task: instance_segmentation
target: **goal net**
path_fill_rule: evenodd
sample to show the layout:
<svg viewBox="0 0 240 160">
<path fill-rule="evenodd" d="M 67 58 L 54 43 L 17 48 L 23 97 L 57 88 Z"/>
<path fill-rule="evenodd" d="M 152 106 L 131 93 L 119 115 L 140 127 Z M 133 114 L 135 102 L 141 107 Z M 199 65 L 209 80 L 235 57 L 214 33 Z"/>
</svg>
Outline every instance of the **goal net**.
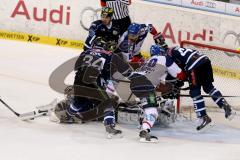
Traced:
<svg viewBox="0 0 240 160">
<path fill-rule="evenodd" d="M 226 96 L 226 99 L 229 104 L 233 106 L 236 110 L 240 110 L 240 55 L 237 51 L 220 46 L 215 45 L 211 45 L 193 42 L 187 41 L 182 41 L 181 46 L 182 47 L 198 50 L 199 52 L 204 54 L 208 56 L 210 59 L 212 64 L 214 75 L 214 83 L 213 83 L 216 88 L 222 92 L 223 96 Z M 189 107 L 193 108 L 193 103 L 191 98 L 189 97 L 181 97 L 179 103 L 179 107 L 180 111 L 184 111 L 184 109 L 189 109 Z M 210 97 L 204 97 L 205 102 L 207 109 L 207 110 L 216 111 L 220 111 L 217 106 Z M 182 91 L 181 94 L 185 95 L 189 95 L 189 91 Z M 202 95 L 206 95 L 203 90 L 202 91 Z"/>
</svg>

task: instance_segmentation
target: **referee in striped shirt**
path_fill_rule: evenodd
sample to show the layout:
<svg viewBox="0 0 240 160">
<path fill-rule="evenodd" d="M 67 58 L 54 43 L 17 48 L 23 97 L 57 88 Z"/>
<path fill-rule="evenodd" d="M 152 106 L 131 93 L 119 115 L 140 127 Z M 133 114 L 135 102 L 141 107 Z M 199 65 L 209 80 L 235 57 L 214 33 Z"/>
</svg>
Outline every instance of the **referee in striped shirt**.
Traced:
<svg viewBox="0 0 240 160">
<path fill-rule="evenodd" d="M 113 17 L 113 23 L 114 23 L 120 27 L 120 34 L 122 35 L 128 28 L 128 27 L 131 23 L 130 17 L 129 16 L 129 12 L 128 5 L 132 4 L 131 3 L 131 0 L 101 0 L 101 6 L 104 7 L 106 6 L 112 8 L 114 12 Z"/>
</svg>

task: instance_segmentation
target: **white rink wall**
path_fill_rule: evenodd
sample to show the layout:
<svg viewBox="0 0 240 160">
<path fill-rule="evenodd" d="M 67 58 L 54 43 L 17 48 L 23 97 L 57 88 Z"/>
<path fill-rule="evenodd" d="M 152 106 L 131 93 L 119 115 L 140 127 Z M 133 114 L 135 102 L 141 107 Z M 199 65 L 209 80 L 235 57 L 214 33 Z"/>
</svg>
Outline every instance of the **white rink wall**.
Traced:
<svg viewBox="0 0 240 160">
<path fill-rule="evenodd" d="M 182 40 L 190 40 L 209 43 L 215 43 L 228 45 L 231 48 L 236 48 L 240 46 L 240 18 L 235 16 L 230 16 L 203 11 L 177 7 L 135 0 L 130 8 L 131 17 L 133 21 L 141 23 L 153 23 L 159 31 L 163 32 L 167 40 L 170 45 L 177 45 Z M 80 20 L 82 20 L 84 24 L 89 25 L 94 18 L 94 12 L 87 10 L 81 18 L 81 12 L 88 7 L 95 9 L 100 8 L 99 0 L 81 0 L 77 1 L 71 0 L 56 0 L 52 1 L 48 0 L 1 0 L 0 11 L 0 30 L 14 31 L 63 38 L 77 40 L 85 40 L 87 33 L 80 24 Z M 153 43 L 151 35 L 149 36 L 146 41 L 143 48 L 144 51 L 148 51 L 149 45 Z M 46 19 L 43 15 L 44 11 L 46 14 Z"/>
</svg>

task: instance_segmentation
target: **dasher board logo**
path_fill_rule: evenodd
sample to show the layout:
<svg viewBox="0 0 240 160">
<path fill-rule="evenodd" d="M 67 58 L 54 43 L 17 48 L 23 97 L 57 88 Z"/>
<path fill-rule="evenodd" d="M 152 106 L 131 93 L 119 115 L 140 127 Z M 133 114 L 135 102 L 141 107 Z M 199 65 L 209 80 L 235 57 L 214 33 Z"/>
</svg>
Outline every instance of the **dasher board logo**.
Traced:
<svg viewBox="0 0 240 160">
<path fill-rule="evenodd" d="M 233 38 L 234 42 L 233 40 L 233 44 L 236 48 L 240 46 L 240 33 L 238 33 L 234 31 L 227 31 L 224 35 L 222 41 L 224 43 L 226 43 L 228 38 L 230 37 Z M 230 57 L 236 56 L 240 58 L 240 55 L 236 54 L 233 54 L 225 52 L 225 54 L 229 56 Z"/>
<path fill-rule="evenodd" d="M 57 38 L 56 41 L 56 45 L 61 46 L 67 45 L 68 43 L 68 41 L 67 40 L 63 40 L 59 38 Z"/>
<path fill-rule="evenodd" d="M 38 42 L 40 39 L 41 38 L 33 35 L 28 35 L 28 40 L 26 41 L 31 42 Z"/>
<path fill-rule="evenodd" d="M 92 22 L 100 19 L 100 16 L 101 8 L 95 9 L 91 7 L 87 7 L 83 9 L 80 14 L 80 24 L 84 30 L 85 29 L 87 31 L 88 31 L 90 26 Z"/>
<path fill-rule="evenodd" d="M 32 20 L 40 22 L 45 22 L 49 21 L 52 23 L 57 24 L 61 24 L 70 25 L 70 10 L 71 10 L 70 6 L 63 7 L 65 6 L 61 5 L 60 5 L 58 9 L 51 9 L 34 7 L 32 8 L 28 8 L 28 4 L 27 6 L 24 0 L 19 0 L 13 11 L 11 15 L 12 18 L 20 17 L 24 17 L 28 20 Z M 33 12 L 30 12 L 31 11 Z"/>
</svg>

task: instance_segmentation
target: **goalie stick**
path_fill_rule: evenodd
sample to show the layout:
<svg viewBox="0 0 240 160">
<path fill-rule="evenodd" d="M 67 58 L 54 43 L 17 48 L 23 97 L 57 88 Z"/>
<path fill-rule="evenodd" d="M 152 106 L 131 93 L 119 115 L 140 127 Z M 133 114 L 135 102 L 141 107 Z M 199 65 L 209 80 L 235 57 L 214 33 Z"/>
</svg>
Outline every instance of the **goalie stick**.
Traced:
<svg viewBox="0 0 240 160">
<path fill-rule="evenodd" d="M 29 112 L 23 113 L 19 113 L 17 112 L 4 101 L 3 101 L 1 97 L 0 98 L 0 102 L 6 107 L 13 113 L 22 120 L 24 121 L 31 120 L 32 120 L 37 117 L 45 115 L 48 113 L 48 107 L 46 106 L 50 106 L 51 104 L 51 106 L 56 103 L 57 99 L 56 99 L 52 102 L 50 104 L 43 106 L 37 107 L 37 110 Z"/>
</svg>

